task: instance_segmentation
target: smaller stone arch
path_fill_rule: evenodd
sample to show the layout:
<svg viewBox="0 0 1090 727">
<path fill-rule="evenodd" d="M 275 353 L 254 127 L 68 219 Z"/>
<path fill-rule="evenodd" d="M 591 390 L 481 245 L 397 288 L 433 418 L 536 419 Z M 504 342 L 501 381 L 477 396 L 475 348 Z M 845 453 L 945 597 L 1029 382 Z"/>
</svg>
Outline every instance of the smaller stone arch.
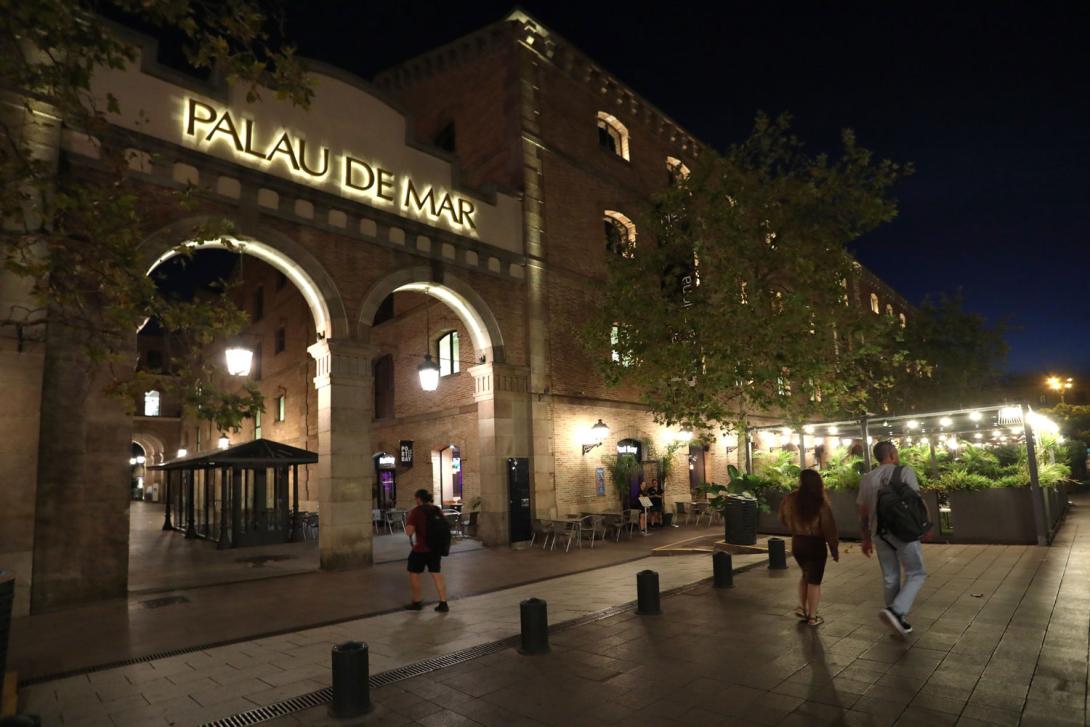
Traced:
<svg viewBox="0 0 1090 727">
<path fill-rule="evenodd" d="M 197 249 L 233 249 L 266 262 L 287 276 L 300 292 L 312 314 L 319 339 L 348 336 L 350 330 L 343 300 L 333 279 L 317 259 L 304 247 L 290 238 L 274 230 L 229 219 L 235 229 L 232 233 L 208 240 L 194 240 L 194 236 L 222 218 L 194 217 L 178 221 L 155 232 L 144 243 L 149 274 L 159 265 L 177 254 L 179 245 Z"/>
<path fill-rule="evenodd" d="M 359 339 L 369 341 L 371 327 L 376 313 L 383 300 L 389 295 L 396 292 L 411 292 L 424 293 L 443 302 L 454 311 L 469 333 L 475 351 L 492 362 L 501 363 L 505 361 L 503 336 L 498 323 L 486 302 L 467 282 L 447 272 L 437 276 L 431 267 L 419 266 L 395 271 L 385 276 L 373 284 L 364 298 L 358 319 Z"/>
</svg>

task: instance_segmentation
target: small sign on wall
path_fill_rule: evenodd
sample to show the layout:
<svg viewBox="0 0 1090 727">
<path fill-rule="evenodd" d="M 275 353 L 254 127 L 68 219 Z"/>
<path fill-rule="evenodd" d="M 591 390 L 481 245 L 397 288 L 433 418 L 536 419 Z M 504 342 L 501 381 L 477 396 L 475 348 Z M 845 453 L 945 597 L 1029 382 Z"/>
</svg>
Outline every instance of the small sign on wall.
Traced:
<svg viewBox="0 0 1090 727">
<path fill-rule="evenodd" d="M 596 493 L 597 496 L 605 496 L 605 471 L 604 467 L 598 467 L 595 471 Z"/>
<path fill-rule="evenodd" d="M 405 467 L 412 467 L 413 463 L 413 440 L 401 440 L 399 447 L 399 460 L 401 465 Z"/>
</svg>

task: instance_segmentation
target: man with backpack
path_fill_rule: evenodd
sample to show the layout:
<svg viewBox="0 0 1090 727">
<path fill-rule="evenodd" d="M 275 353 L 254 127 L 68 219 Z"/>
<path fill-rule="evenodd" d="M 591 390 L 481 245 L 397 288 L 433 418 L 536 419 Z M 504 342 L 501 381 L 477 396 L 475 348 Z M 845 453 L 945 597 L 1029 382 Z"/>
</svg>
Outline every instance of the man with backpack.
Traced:
<svg viewBox="0 0 1090 727">
<path fill-rule="evenodd" d="M 441 572 L 441 558 L 449 554 L 451 535 L 450 527 L 440 509 L 432 504 L 433 498 L 432 493 L 425 489 L 419 489 L 414 494 L 416 506 L 408 515 L 405 526 L 405 533 L 409 536 L 412 548 L 408 558 L 408 568 L 412 598 L 412 602 L 406 605 L 405 609 L 418 611 L 423 608 L 420 575 L 426 568 L 433 578 L 439 597 L 439 602 L 434 611 L 445 612 L 450 610 L 446 600 L 446 591 L 444 578 Z"/>
<path fill-rule="evenodd" d="M 900 464 L 897 448 L 891 441 L 880 441 L 873 450 L 878 466 L 861 479 L 857 503 L 860 511 L 863 554 L 869 557 L 876 550 L 883 578 L 886 608 L 879 612 L 879 618 L 901 639 L 913 630 L 911 625 L 905 620 L 919 591 L 924 584 L 927 574 L 923 564 L 921 540 L 931 528 L 930 515 L 922 498 L 916 473 L 909 467 Z M 904 572 L 904 581 L 902 585 L 902 568 Z"/>
</svg>

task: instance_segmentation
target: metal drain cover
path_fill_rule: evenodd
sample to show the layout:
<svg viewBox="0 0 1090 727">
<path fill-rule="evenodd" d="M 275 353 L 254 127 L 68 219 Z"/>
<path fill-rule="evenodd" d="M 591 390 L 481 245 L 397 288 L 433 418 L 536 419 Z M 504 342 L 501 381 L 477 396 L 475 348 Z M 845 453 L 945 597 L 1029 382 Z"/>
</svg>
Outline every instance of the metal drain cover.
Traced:
<svg viewBox="0 0 1090 727">
<path fill-rule="evenodd" d="M 180 603 L 189 603 L 190 601 L 186 596 L 169 596 L 160 598 L 141 601 L 140 605 L 147 609 L 154 609 Z"/>
</svg>

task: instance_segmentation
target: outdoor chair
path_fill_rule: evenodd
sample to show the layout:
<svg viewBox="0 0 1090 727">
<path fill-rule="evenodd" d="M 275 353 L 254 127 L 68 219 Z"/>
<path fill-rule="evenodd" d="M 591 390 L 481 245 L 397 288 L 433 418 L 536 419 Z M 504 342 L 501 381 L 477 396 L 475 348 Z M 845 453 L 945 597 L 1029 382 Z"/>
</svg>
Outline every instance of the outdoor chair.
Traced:
<svg viewBox="0 0 1090 727">
<path fill-rule="evenodd" d="M 627 530 L 628 536 L 631 537 L 633 529 L 638 529 L 640 522 L 640 510 L 635 509 L 624 510 L 624 521 L 623 525 Z"/>
<path fill-rule="evenodd" d="M 307 512 L 303 518 L 302 523 L 302 528 L 304 543 L 312 539 L 317 543 L 319 530 L 319 517 L 317 513 L 311 513 Z"/>
<path fill-rule="evenodd" d="M 383 511 L 377 508 L 372 510 L 372 516 L 373 530 L 377 532 L 381 527 L 384 521 Z"/>
<path fill-rule="evenodd" d="M 392 509 L 385 512 L 385 521 L 388 534 L 392 533 L 394 527 L 399 527 L 403 532 L 405 523 L 404 521 L 405 515 L 403 510 Z"/>
<path fill-rule="evenodd" d="M 565 548 L 565 552 L 569 552 L 572 542 L 580 535 L 581 529 L 579 520 L 572 520 L 568 521 L 554 523 L 554 533 L 552 549 L 556 548 L 557 541 L 562 537 L 567 537 Z M 559 530 L 555 529 L 559 526 Z"/>
<path fill-rule="evenodd" d="M 610 515 L 604 516 L 604 526 L 606 530 L 605 536 L 607 536 L 611 529 L 615 537 L 615 542 L 619 542 L 621 536 L 625 529 L 625 525 L 624 514 L 619 515 Z"/>
<path fill-rule="evenodd" d="M 586 533 L 588 528 L 588 521 L 589 519 L 589 528 L 591 547 L 593 550 L 595 540 L 604 540 L 606 536 L 606 525 L 604 515 L 596 514 L 584 519 L 583 532 Z"/>
<path fill-rule="evenodd" d="M 532 520 L 532 534 L 530 542 L 532 548 L 539 535 L 542 539 L 543 543 L 543 549 L 547 548 L 549 544 L 549 540 L 553 533 L 551 525 L 539 519 Z"/>
<path fill-rule="evenodd" d="M 467 537 L 475 538 L 477 534 L 477 528 L 479 515 L 479 511 L 473 511 L 467 514 L 469 515 L 463 514 L 463 531 Z"/>
<path fill-rule="evenodd" d="M 673 523 L 680 524 L 682 517 L 685 516 L 685 524 L 688 524 L 689 509 L 686 503 L 682 502 L 675 502 L 674 504 L 675 510 Z"/>
</svg>

